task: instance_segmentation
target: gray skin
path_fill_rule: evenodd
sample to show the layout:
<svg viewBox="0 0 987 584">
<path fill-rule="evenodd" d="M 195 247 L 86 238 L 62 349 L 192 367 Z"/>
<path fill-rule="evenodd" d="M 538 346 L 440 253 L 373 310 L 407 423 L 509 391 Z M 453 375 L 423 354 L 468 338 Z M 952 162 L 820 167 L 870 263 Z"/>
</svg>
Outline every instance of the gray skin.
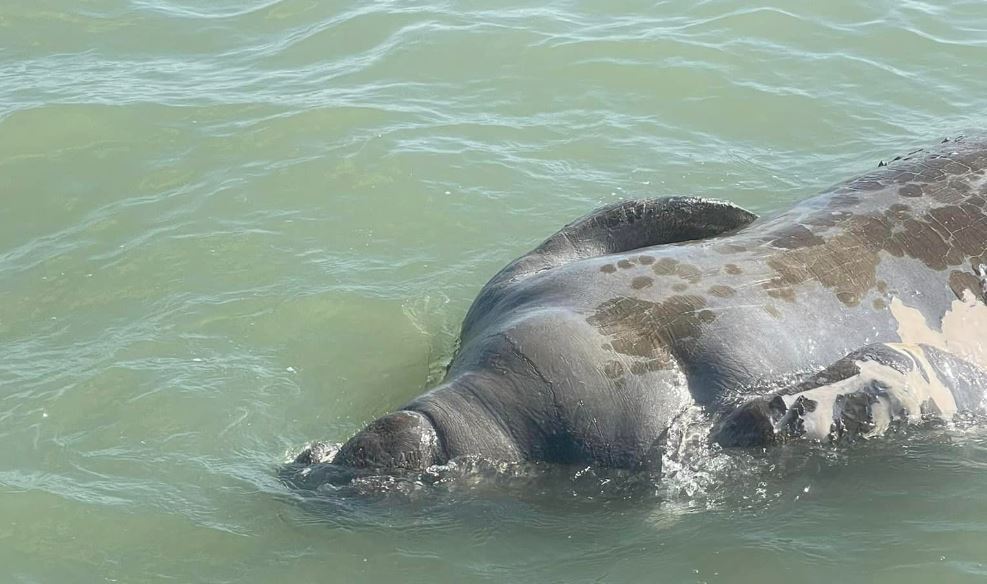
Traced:
<svg viewBox="0 0 987 584">
<path fill-rule="evenodd" d="M 370 424 L 341 447 L 332 464 L 387 472 L 416 471 L 468 454 L 501 461 L 539 461 L 651 470 L 659 468 L 664 438 L 675 417 L 691 404 L 699 404 L 721 419 L 711 438 L 727 446 L 765 445 L 798 433 L 798 409 L 808 402 L 787 406 L 776 396 L 806 391 L 836 377 L 851 375 L 859 359 L 895 360 L 881 345 L 901 342 L 889 303 L 894 296 L 935 323 L 965 290 L 983 303 L 984 291 L 978 273 L 987 258 L 987 139 L 957 138 L 928 151 L 915 151 L 765 220 L 729 203 L 695 198 L 674 198 L 628 201 L 607 206 L 569 225 L 497 274 L 480 292 L 463 323 L 460 347 L 441 385 Z M 983 393 L 983 372 L 968 364 L 945 363 L 956 356 L 943 354 L 936 369 L 951 392 Z M 842 400 L 832 426 L 839 436 L 859 435 L 867 417 L 866 397 Z M 330 462 L 315 446 L 298 457 L 300 463 Z"/>
</svg>

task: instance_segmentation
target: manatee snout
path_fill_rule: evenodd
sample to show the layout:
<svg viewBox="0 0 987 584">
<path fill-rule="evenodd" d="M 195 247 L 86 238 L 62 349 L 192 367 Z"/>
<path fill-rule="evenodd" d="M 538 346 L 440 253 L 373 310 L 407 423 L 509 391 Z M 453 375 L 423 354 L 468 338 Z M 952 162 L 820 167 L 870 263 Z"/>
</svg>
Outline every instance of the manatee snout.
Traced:
<svg viewBox="0 0 987 584">
<path fill-rule="evenodd" d="M 423 471 L 432 465 L 444 462 L 436 429 L 428 418 L 419 413 L 410 411 L 398 411 L 376 419 L 345 443 L 332 460 L 332 464 L 361 469 L 379 469 L 387 471 Z"/>
<path fill-rule="evenodd" d="M 283 466 L 278 473 L 281 481 L 291 487 L 302 489 L 317 489 L 324 485 L 345 486 L 359 476 L 383 474 L 392 475 L 423 473 L 430 466 L 447 462 L 437 432 L 429 419 L 420 413 L 409 411 L 398 411 L 373 421 L 339 448 L 323 442 L 315 442 L 303 451 L 290 463 Z"/>
</svg>

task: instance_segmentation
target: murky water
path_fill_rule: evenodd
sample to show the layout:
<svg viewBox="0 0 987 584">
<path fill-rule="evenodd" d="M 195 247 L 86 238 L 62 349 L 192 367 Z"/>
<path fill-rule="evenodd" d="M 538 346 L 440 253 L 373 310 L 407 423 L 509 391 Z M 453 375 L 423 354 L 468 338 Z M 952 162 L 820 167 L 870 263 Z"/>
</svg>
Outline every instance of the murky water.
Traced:
<svg viewBox="0 0 987 584">
<path fill-rule="evenodd" d="M 581 469 L 461 469 L 459 480 L 381 497 L 312 497 L 284 488 L 277 466 L 310 439 L 343 440 L 368 420 L 416 395 L 441 375 L 467 307 L 488 276 L 566 222 L 600 204 L 631 196 L 702 194 L 728 199 L 760 212 L 785 206 L 906 150 L 987 122 L 987 4 L 981 1 L 683 2 L 379 2 L 128 0 L 5 0 L 0 5 L 0 566 L 3 582 L 862 582 L 980 582 L 987 578 L 987 433 L 981 426 L 934 429 L 838 451 L 798 448 L 726 454 L 684 448 L 675 477 L 647 486 Z"/>
</svg>

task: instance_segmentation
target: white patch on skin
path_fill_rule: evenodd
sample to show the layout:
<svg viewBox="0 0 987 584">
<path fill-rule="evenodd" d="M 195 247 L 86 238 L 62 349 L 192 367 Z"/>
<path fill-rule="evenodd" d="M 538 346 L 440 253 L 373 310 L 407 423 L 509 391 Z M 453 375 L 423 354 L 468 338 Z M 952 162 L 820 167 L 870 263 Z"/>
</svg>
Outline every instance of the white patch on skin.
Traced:
<svg viewBox="0 0 987 584">
<path fill-rule="evenodd" d="M 827 440 L 833 431 L 833 409 L 837 397 L 864 391 L 876 383 L 882 388 L 883 392 L 870 407 L 871 418 L 874 426 L 864 437 L 882 435 L 894 421 L 901 420 L 912 422 L 922 420 L 922 404 L 932 401 L 947 420 L 958 411 L 952 394 L 937 376 L 920 347 L 916 345 L 890 343 L 885 346 L 908 358 L 912 363 L 911 371 L 904 373 L 875 361 L 863 360 L 855 362 L 860 372 L 844 380 L 793 395 L 781 396 L 787 407 L 791 407 L 800 396 L 816 402 L 816 408 L 802 417 L 806 437 L 818 441 Z"/>
<path fill-rule="evenodd" d="M 898 333 L 903 343 L 914 344 L 926 344 L 957 356 L 987 371 L 987 348 L 983 342 L 987 328 L 987 306 L 979 302 L 973 293 L 966 289 L 962 299 L 954 300 L 942 319 L 940 330 L 936 330 L 929 326 L 919 310 L 906 306 L 897 296 L 891 300 L 891 311 L 898 323 Z"/>
<path fill-rule="evenodd" d="M 874 427 L 865 437 L 880 435 L 896 420 L 917 421 L 921 419 L 922 404 L 933 402 L 944 420 L 950 420 L 958 411 L 955 398 L 949 388 L 941 380 L 920 345 L 927 345 L 959 357 L 987 371 L 987 348 L 984 343 L 987 326 L 987 306 L 979 302 L 974 294 L 967 289 L 961 299 L 954 300 L 944 315 L 938 330 L 930 326 L 920 311 L 906 305 L 896 296 L 890 303 L 891 313 L 897 321 L 900 343 L 886 343 L 887 347 L 908 358 L 914 364 L 911 371 L 902 373 L 893 368 L 874 361 L 856 361 L 859 373 L 847 379 L 797 394 L 782 396 L 786 406 L 790 408 L 800 396 L 816 402 L 816 408 L 802 417 L 806 438 L 822 441 L 829 438 L 833 430 L 833 407 L 838 397 L 866 390 L 876 382 L 884 391 L 870 407 Z"/>
</svg>

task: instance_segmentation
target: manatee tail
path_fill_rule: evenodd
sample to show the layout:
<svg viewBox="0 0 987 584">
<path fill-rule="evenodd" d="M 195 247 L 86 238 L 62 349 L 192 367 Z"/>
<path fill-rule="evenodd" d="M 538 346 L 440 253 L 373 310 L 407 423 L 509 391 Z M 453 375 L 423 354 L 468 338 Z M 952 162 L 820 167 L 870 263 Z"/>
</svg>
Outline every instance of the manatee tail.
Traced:
<svg viewBox="0 0 987 584">
<path fill-rule="evenodd" d="M 652 246 L 704 239 L 721 235 L 744 228 L 756 219 L 757 215 L 729 202 L 695 197 L 670 197 L 664 198 L 623 201 L 605 206 L 567 225 L 528 254 L 513 262 L 492 278 L 487 288 L 514 281 L 529 275 L 581 259 L 631 251 Z"/>
</svg>

